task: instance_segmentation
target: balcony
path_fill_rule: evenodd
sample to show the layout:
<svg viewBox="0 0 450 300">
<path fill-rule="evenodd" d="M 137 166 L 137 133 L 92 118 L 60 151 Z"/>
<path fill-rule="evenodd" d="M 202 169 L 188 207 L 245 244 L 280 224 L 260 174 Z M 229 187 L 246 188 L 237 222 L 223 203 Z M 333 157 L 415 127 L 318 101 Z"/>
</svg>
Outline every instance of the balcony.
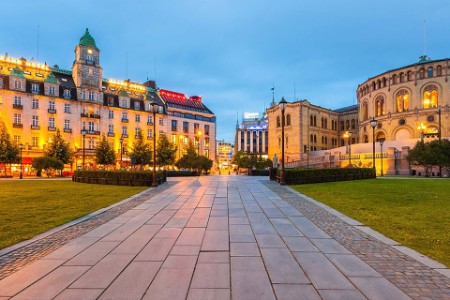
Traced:
<svg viewBox="0 0 450 300">
<path fill-rule="evenodd" d="M 23 110 L 23 105 L 21 104 L 13 104 L 13 109 L 16 109 Z"/>
<path fill-rule="evenodd" d="M 93 130 L 89 130 L 88 129 L 87 134 L 94 135 L 100 135 L 100 131 Z"/>
<path fill-rule="evenodd" d="M 128 138 L 128 134 L 122 134 L 122 138 Z"/>
<path fill-rule="evenodd" d="M 21 123 L 13 123 L 13 128 L 23 128 L 23 124 Z"/>
<path fill-rule="evenodd" d="M 98 114 L 90 113 L 81 113 L 81 117 L 88 118 L 92 118 L 99 119 L 102 117 Z"/>
<path fill-rule="evenodd" d="M 129 121 L 129 119 L 127 118 L 123 118 L 121 119 L 123 123 L 128 123 Z"/>
<path fill-rule="evenodd" d="M 72 129 L 70 128 L 64 128 L 64 132 L 68 133 L 72 133 Z"/>
<path fill-rule="evenodd" d="M 108 137 L 114 137 L 115 135 L 115 133 L 113 132 L 108 132 Z"/>
<path fill-rule="evenodd" d="M 40 126 L 38 125 L 31 125 L 31 129 L 34 130 L 40 130 Z"/>
<path fill-rule="evenodd" d="M 56 114 L 56 109 L 50 109 L 49 107 L 48 112 L 48 113 L 52 114 Z"/>
<path fill-rule="evenodd" d="M 56 127 L 52 126 L 49 126 L 48 129 L 48 131 L 56 131 Z"/>
</svg>

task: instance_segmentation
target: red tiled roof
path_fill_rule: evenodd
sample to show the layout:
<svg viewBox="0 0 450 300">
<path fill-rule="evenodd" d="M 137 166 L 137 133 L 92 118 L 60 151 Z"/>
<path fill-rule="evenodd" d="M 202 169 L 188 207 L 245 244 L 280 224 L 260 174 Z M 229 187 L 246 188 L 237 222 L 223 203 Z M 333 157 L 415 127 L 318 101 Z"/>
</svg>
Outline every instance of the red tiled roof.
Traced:
<svg viewBox="0 0 450 300">
<path fill-rule="evenodd" d="M 208 113 L 212 113 L 202 102 L 202 96 L 192 96 L 187 98 L 185 94 L 180 93 L 162 89 L 160 88 L 159 93 L 161 97 L 168 105 L 173 107 L 180 106 L 184 107 L 188 109 L 196 111 L 200 111 Z"/>
</svg>

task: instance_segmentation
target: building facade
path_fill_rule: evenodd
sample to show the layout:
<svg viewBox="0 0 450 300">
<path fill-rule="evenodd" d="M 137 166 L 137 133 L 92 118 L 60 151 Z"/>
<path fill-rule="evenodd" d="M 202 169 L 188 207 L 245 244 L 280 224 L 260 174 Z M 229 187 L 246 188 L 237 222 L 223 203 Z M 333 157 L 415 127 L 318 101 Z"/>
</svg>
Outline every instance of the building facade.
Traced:
<svg viewBox="0 0 450 300">
<path fill-rule="evenodd" d="M 155 82 L 138 83 L 127 80 L 115 80 L 103 78 L 103 70 L 101 66 L 100 53 L 94 39 L 87 29 L 75 49 L 75 59 L 70 71 L 23 59 L 15 59 L 8 56 L 0 56 L 0 127 L 4 125 L 16 144 L 23 144 L 22 161 L 24 165 L 25 175 L 31 174 L 31 162 L 33 158 L 43 155 L 47 144 L 51 142 L 56 130 L 60 129 L 65 139 L 75 153 L 73 162 L 68 168 L 74 169 L 81 166 L 84 155 L 86 166 L 94 165 L 94 152 L 100 137 L 104 134 L 117 153 L 117 164 L 130 162 L 129 151 L 139 132 L 150 141 L 154 135 L 166 134 L 170 138 L 174 136 L 181 136 L 184 132 L 181 126 L 172 126 L 173 118 L 188 123 L 187 127 L 200 126 L 205 134 L 198 140 L 202 142 L 201 153 L 215 159 L 215 116 L 201 101 L 199 97 L 180 97 L 176 107 L 165 91 L 157 89 Z M 153 119 L 152 102 L 157 111 Z M 184 141 L 195 136 L 187 134 Z M 153 122 L 157 130 L 153 132 Z M 172 138 L 175 143 L 179 142 Z"/>
<path fill-rule="evenodd" d="M 242 121 L 239 125 L 238 121 L 236 125 L 235 146 L 235 152 L 240 151 L 260 155 L 267 157 L 269 148 L 268 121 L 267 114 L 264 112 L 261 118 L 260 118 L 258 113 L 245 113 Z"/>
<path fill-rule="evenodd" d="M 223 140 L 218 140 L 217 143 L 217 161 L 219 168 L 228 168 L 232 163 L 232 159 L 234 152 L 234 146 L 231 142 L 227 142 Z"/>
</svg>

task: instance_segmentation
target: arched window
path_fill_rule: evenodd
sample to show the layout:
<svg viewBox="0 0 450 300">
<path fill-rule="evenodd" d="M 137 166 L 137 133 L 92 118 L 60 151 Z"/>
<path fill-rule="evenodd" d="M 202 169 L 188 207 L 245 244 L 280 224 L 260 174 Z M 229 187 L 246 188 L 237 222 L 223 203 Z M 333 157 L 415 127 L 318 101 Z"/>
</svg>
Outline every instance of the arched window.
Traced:
<svg viewBox="0 0 450 300">
<path fill-rule="evenodd" d="M 314 126 L 317 127 L 317 119 L 315 115 L 314 118 Z"/>
<path fill-rule="evenodd" d="M 407 81 L 411 81 L 412 79 L 412 73 L 413 72 L 409 71 L 407 73 Z"/>
<path fill-rule="evenodd" d="M 427 85 L 429 86 L 425 87 L 423 95 L 423 108 L 426 109 L 439 106 L 438 105 L 438 90 L 437 86 L 433 85 Z"/>
<path fill-rule="evenodd" d="M 276 123 L 277 125 L 275 126 L 280 127 L 281 125 L 281 120 L 280 116 L 277 116 L 277 120 Z"/>
<path fill-rule="evenodd" d="M 386 77 L 383 77 L 382 83 L 384 88 L 385 86 L 386 88 L 387 82 Z"/>
<path fill-rule="evenodd" d="M 363 143 L 368 143 L 369 141 L 368 135 L 364 135 L 363 138 Z"/>
<path fill-rule="evenodd" d="M 385 109 L 384 107 L 385 105 L 384 97 L 380 95 L 375 100 L 375 116 L 380 116 L 384 115 Z"/>
<path fill-rule="evenodd" d="M 368 106 L 367 102 L 364 102 L 362 106 L 362 120 L 364 121 L 368 120 Z"/>
<path fill-rule="evenodd" d="M 324 128 L 327 129 L 328 128 L 327 123 L 327 119 L 324 119 Z"/>
<path fill-rule="evenodd" d="M 286 126 L 290 126 L 291 124 L 291 119 L 290 114 L 287 114 L 286 119 Z"/>
<path fill-rule="evenodd" d="M 372 90 L 376 90 L 376 84 L 374 81 L 372 84 Z"/>
<path fill-rule="evenodd" d="M 313 140 L 313 136 L 311 133 L 310 138 L 310 142 L 313 143 L 314 139 Z"/>
<path fill-rule="evenodd" d="M 424 79 L 425 75 L 425 71 L 423 67 L 422 70 L 421 68 L 418 75 L 418 79 Z"/>
<path fill-rule="evenodd" d="M 350 121 L 348 120 L 346 120 L 346 128 L 347 130 L 350 129 Z"/>
<path fill-rule="evenodd" d="M 356 124 L 355 119 L 352 119 L 351 122 L 351 128 L 354 129 L 356 128 Z"/>
<path fill-rule="evenodd" d="M 397 92 L 395 97 L 396 101 L 397 112 L 401 112 L 409 110 L 409 102 L 410 96 L 407 90 L 405 89 L 403 89 Z"/>
<path fill-rule="evenodd" d="M 437 73 L 436 75 L 438 76 L 442 76 L 442 66 L 438 65 L 440 66 L 437 66 L 436 74 Z"/>
<path fill-rule="evenodd" d="M 394 74 L 392 76 L 392 84 L 396 84 L 397 82 L 397 76 L 398 75 Z"/>
<path fill-rule="evenodd" d="M 399 76 L 399 82 L 402 83 L 404 82 L 404 77 L 405 77 L 403 72 L 401 72 Z"/>
<path fill-rule="evenodd" d="M 379 80 L 381 79 L 377 80 L 377 89 L 381 88 L 381 80 Z"/>
<path fill-rule="evenodd" d="M 427 71 L 427 77 L 429 78 L 433 77 L 433 67 L 429 67 Z"/>
<path fill-rule="evenodd" d="M 377 134 L 376 137 L 376 141 L 379 142 L 381 140 L 385 140 L 385 134 L 382 132 L 381 132 Z"/>
</svg>

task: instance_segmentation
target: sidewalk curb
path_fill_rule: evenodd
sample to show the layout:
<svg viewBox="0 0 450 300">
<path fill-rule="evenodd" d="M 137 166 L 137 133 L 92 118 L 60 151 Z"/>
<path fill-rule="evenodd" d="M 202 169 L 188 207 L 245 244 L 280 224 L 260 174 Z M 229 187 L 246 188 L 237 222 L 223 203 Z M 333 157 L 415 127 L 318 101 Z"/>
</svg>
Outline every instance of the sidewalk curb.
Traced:
<svg viewBox="0 0 450 300">
<path fill-rule="evenodd" d="M 149 188 L 139 193 L 122 200 L 107 207 L 102 208 L 96 211 L 84 216 L 66 223 L 42 233 L 35 236 L 27 240 L 18 243 L 6 248 L 0 250 L 0 259 L 4 255 L 23 247 L 33 243 L 41 239 L 67 228 L 80 223 L 100 214 L 110 209 L 127 202 L 146 193 L 152 189 Z"/>
<path fill-rule="evenodd" d="M 391 247 L 397 250 L 415 260 L 440 273 L 450 279 L 450 268 L 408 247 L 404 246 L 397 242 L 389 238 L 358 221 L 351 218 L 332 208 L 327 205 L 305 195 L 285 185 L 284 188 L 288 189 L 295 194 L 303 199 L 312 203 L 322 208 L 328 212 L 342 220 L 344 222 L 353 227 L 362 231 L 370 236 Z"/>
</svg>

